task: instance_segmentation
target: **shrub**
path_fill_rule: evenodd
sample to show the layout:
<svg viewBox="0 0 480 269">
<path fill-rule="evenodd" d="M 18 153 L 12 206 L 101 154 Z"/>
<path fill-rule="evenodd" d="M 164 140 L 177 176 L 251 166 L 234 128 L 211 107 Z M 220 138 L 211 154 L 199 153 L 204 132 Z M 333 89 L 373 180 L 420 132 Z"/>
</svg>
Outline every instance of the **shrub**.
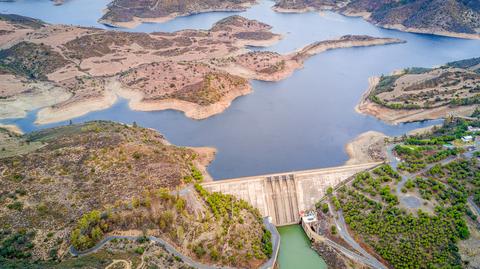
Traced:
<svg viewBox="0 0 480 269">
<path fill-rule="evenodd" d="M 23 203 L 19 201 L 16 201 L 12 203 L 8 205 L 7 204 L 7 208 L 13 210 L 22 211 L 23 209 Z"/>
<path fill-rule="evenodd" d="M 329 207 L 327 203 L 323 203 L 325 204 L 322 204 L 322 212 L 326 214 L 327 213 L 329 212 Z"/>
<path fill-rule="evenodd" d="M 196 246 L 195 246 L 193 250 L 197 257 L 199 258 L 203 257 L 206 253 L 206 250 L 202 247 L 204 246 L 198 245 Z"/>
<path fill-rule="evenodd" d="M 142 247 L 138 247 L 134 250 L 135 252 L 136 253 L 140 255 L 142 255 L 144 253 L 145 249 Z"/>
</svg>

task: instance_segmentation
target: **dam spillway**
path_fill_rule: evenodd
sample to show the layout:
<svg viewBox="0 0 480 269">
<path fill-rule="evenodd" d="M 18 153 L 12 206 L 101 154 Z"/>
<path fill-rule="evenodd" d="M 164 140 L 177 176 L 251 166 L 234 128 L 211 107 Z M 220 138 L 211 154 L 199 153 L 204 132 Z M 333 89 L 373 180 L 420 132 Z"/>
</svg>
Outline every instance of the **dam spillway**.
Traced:
<svg viewBox="0 0 480 269">
<path fill-rule="evenodd" d="M 202 186 L 207 190 L 213 192 L 220 192 L 233 195 L 238 198 L 246 201 L 258 209 L 263 217 L 272 217 L 272 223 L 279 226 L 297 223 L 300 219 L 301 212 L 314 208 L 316 202 L 320 200 L 326 193 L 327 187 L 337 187 L 357 173 L 375 167 L 381 163 L 367 163 L 356 165 L 348 165 L 336 167 L 264 175 L 222 180 L 202 183 Z"/>
</svg>

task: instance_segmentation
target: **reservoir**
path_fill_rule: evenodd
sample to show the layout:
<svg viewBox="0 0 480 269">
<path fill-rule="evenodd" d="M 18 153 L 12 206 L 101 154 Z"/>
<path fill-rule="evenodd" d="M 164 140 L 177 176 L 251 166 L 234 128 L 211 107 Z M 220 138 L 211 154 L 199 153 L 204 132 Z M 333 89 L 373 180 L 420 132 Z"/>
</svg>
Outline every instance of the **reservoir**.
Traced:
<svg viewBox="0 0 480 269">
<path fill-rule="evenodd" d="M 388 125 L 374 118 L 356 113 L 353 109 L 368 86 L 368 78 L 412 66 L 429 67 L 460 59 L 480 56 L 480 41 L 407 33 L 379 28 L 359 18 L 346 17 L 332 12 L 313 12 L 302 14 L 284 14 L 271 11 L 272 1 L 265 0 L 244 12 L 215 12 L 179 18 L 162 24 L 143 24 L 127 31 L 174 31 L 187 28 L 209 29 L 219 19 L 235 14 L 262 21 L 273 26 L 273 31 L 284 36 L 278 44 L 268 48 L 251 48 L 287 53 L 301 48 L 313 42 L 335 38 L 347 34 L 366 34 L 378 37 L 391 37 L 403 39 L 408 43 L 374 47 L 342 49 L 325 52 L 313 57 L 306 62 L 304 68 L 295 72 L 291 77 L 279 82 L 252 81 L 254 93 L 236 99 L 224 113 L 199 121 L 186 118 L 180 111 L 141 112 L 129 110 L 126 100 L 120 100 L 111 108 L 73 119 L 73 123 L 95 119 L 112 120 L 127 123 L 135 122 L 140 125 L 158 130 L 172 143 L 183 146 L 211 146 L 218 150 L 215 160 L 208 169 L 212 176 L 217 179 L 342 165 L 348 158 L 344 148 L 346 143 L 365 131 L 374 130 L 390 135 L 400 135 L 410 130 L 429 125 L 436 121 L 392 125 Z M 74 24 L 107 28 L 97 22 L 108 1 L 100 0 L 71 0 L 60 6 L 55 6 L 48 0 L 19 0 L 15 2 L 0 2 L 0 13 L 15 13 L 38 18 L 51 23 Z M 35 114 L 35 110 L 23 119 L 7 119 L 0 122 L 18 124 L 25 132 L 68 123 L 64 122 L 50 125 L 34 126 Z"/>
<path fill-rule="evenodd" d="M 365 34 L 377 37 L 390 37 L 402 39 L 408 43 L 374 47 L 344 49 L 328 51 L 315 56 L 306 61 L 304 68 L 296 71 L 291 77 L 279 82 L 252 81 L 254 93 L 236 99 L 224 113 L 202 120 L 191 120 L 178 111 L 141 112 L 129 110 L 127 100 L 121 99 L 109 109 L 94 112 L 72 120 L 74 123 L 92 120 L 111 120 L 126 123 L 136 122 L 138 125 L 159 130 L 171 143 L 182 146 L 209 146 L 217 148 L 217 156 L 208 171 L 216 180 L 220 179 L 278 172 L 284 172 L 341 165 L 348 159 L 344 145 L 361 133 L 372 130 L 382 132 L 388 135 L 400 135 L 411 130 L 440 122 L 432 121 L 393 125 L 389 125 L 372 117 L 358 114 L 353 109 L 368 86 L 368 77 L 391 73 L 396 70 L 413 66 L 430 67 L 457 60 L 480 56 L 480 41 L 407 33 L 379 28 L 359 18 L 347 17 L 331 12 L 311 12 L 303 14 L 288 14 L 276 13 L 271 8 L 273 1 L 265 0 L 244 12 L 222 12 L 208 13 L 178 18 L 162 24 L 146 23 L 132 29 L 117 29 L 121 31 L 139 31 L 144 32 L 165 31 L 170 32 L 189 28 L 208 29 L 220 19 L 236 14 L 267 23 L 273 26 L 273 32 L 283 34 L 283 39 L 272 47 L 264 48 L 250 48 L 254 50 L 268 50 L 285 53 L 299 49 L 313 42 L 336 38 L 348 34 Z M 71 24 L 112 29 L 97 22 L 109 0 L 70 0 L 59 6 L 54 6 L 50 0 L 19 0 L 14 2 L 0 2 L 0 13 L 13 13 L 41 19 L 49 23 Z M 299 225 L 279 227 L 281 245 L 278 259 L 281 269 L 310 268 L 322 269 L 327 268 L 326 264 L 310 247 L 310 242 Z M 46 125 L 35 125 L 36 111 L 31 111 L 26 118 L 0 120 L 4 124 L 16 124 L 26 132 L 65 124 L 69 121 Z"/>
</svg>

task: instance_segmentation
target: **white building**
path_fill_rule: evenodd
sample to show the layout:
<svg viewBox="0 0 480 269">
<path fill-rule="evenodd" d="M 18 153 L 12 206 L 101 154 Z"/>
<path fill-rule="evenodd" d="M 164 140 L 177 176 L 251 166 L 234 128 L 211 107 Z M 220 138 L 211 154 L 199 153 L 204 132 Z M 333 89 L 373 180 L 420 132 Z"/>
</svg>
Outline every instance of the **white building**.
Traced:
<svg viewBox="0 0 480 269">
<path fill-rule="evenodd" d="M 463 142 L 468 143 L 468 142 L 472 142 L 473 141 L 473 137 L 469 135 L 467 136 L 465 136 L 461 138 Z"/>
<path fill-rule="evenodd" d="M 302 217 L 302 221 L 307 224 L 309 223 L 316 222 L 317 220 L 317 215 L 315 211 L 308 211 L 310 212 L 306 212 Z"/>
</svg>

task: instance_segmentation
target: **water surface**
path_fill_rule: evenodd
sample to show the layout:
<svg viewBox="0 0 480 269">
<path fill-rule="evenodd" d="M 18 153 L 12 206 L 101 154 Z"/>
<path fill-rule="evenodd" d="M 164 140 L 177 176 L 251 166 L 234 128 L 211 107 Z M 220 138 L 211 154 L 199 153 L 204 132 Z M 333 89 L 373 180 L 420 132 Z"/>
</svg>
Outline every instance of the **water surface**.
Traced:
<svg viewBox="0 0 480 269">
<path fill-rule="evenodd" d="M 281 269 L 326 269 L 327 267 L 325 262 L 315 251 L 311 249 L 311 243 L 300 225 L 282 226 L 278 228 L 281 238 L 280 250 L 279 252 L 278 261 Z"/>
<path fill-rule="evenodd" d="M 267 49 L 283 53 L 298 49 L 315 41 L 328 39 L 347 34 L 365 34 L 381 37 L 393 37 L 403 39 L 408 43 L 375 47 L 334 50 L 317 55 L 307 61 L 304 68 L 296 72 L 289 78 L 276 83 L 256 81 L 251 82 L 255 93 L 238 98 L 224 113 L 199 121 L 188 119 L 179 111 L 140 112 L 129 110 L 126 100 L 121 100 L 109 109 L 95 112 L 73 120 L 75 122 L 97 119 L 113 120 L 128 123 L 136 121 L 139 125 L 157 129 L 174 144 L 186 146 L 211 146 L 218 149 L 218 155 L 208 170 L 215 179 L 342 165 L 348 158 L 344 149 L 346 143 L 361 133 L 370 130 L 380 131 L 388 135 L 400 135 L 408 131 L 435 123 L 430 121 L 391 126 L 372 117 L 356 114 L 354 107 L 368 86 L 368 77 L 389 73 L 397 69 L 414 66 L 429 67 L 460 59 L 480 56 L 480 41 L 407 33 L 379 28 L 366 22 L 362 19 L 346 17 L 332 12 L 296 14 L 286 14 L 276 13 L 271 10 L 272 1 L 264 1 L 245 12 L 215 12 L 179 18 L 163 24 L 142 24 L 132 31 L 174 31 L 187 28 L 208 29 L 215 21 L 235 13 L 273 25 L 273 31 L 284 35 L 284 40 Z M 49 0 L 21 0 L 13 3 L 0 2 L 0 11 L 38 17 L 50 23 L 78 24 L 87 26 L 106 27 L 96 22 L 106 4 L 104 0 L 71 0 L 60 6 L 53 6 Z M 0 122 L 18 124 L 25 132 L 66 123 L 38 126 L 34 126 L 35 112 L 31 112 L 26 119 L 11 119 Z"/>
</svg>

